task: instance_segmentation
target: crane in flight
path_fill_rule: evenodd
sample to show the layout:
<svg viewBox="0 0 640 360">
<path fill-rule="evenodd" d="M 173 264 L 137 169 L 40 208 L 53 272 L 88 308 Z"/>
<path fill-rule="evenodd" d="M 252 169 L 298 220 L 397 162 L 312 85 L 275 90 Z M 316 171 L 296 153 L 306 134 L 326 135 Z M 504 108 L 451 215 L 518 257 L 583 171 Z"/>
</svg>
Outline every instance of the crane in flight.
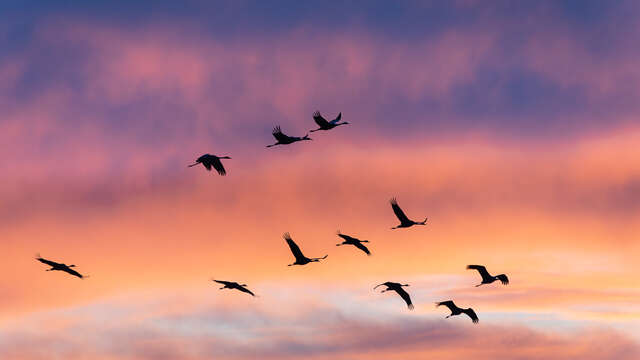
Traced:
<svg viewBox="0 0 640 360">
<path fill-rule="evenodd" d="M 72 269 L 70 269 L 76 265 L 67 265 L 63 263 L 59 263 L 49 260 L 43 258 L 38 254 L 35 258 L 40 262 L 48 265 L 52 267 L 45 271 L 62 271 L 77 277 L 81 279 L 88 277 L 89 276 L 84 276 L 78 272 Z"/>
<path fill-rule="evenodd" d="M 396 199 L 394 197 L 389 201 L 396 216 L 401 223 L 397 226 L 390 229 L 405 228 L 410 227 L 414 225 L 426 225 L 427 218 L 421 222 L 417 222 L 409 219 L 402 210 L 399 206 Z"/>
<path fill-rule="evenodd" d="M 276 126 L 272 131 L 272 135 L 274 136 L 277 141 L 276 143 L 269 145 L 265 146 L 267 147 L 271 147 L 277 145 L 285 145 L 300 141 L 307 140 L 312 140 L 307 134 L 303 137 L 294 137 L 286 135 L 282 132 L 280 126 Z"/>
<path fill-rule="evenodd" d="M 479 265 L 468 265 L 466 269 L 472 269 L 478 271 L 482 278 L 482 282 L 475 287 L 478 287 L 484 284 L 490 284 L 495 281 L 500 280 L 503 285 L 509 285 L 509 280 L 506 274 L 501 274 L 494 276 L 487 271 L 485 266 Z"/>
<path fill-rule="evenodd" d="M 340 111 L 337 117 L 333 120 L 329 121 L 322 116 L 318 110 L 313 113 L 313 118 L 316 123 L 320 128 L 313 130 L 309 131 L 312 132 L 323 130 L 330 130 L 338 126 L 343 125 L 349 124 L 349 122 L 339 122 L 342 116 Z"/>
<path fill-rule="evenodd" d="M 446 306 L 451 312 L 451 314 L 445 317 L 447 318 L 458 315 L 463 314 L 463 313 L 470 317 L 473 323 L 478 323 L 479 320 L 475 312 L 472 308 L 467 308 L 465 309 L 457 307 L 452 300 L 447 300 L 449 301 L 437 302 L 435 307 L 442 306 Z"/>
<path fill-rule="evenodd" d="M 408 308 L 411 310 L 415 307 L 412 303 L 409 294 L 401 287 L 408 286 L 410 285 L 408 284 L 403 284 L 392 282 L 385 282 L 374 287 L 374 291 L 377 287 L 385 285 L 387 288 L 381 291 L 381 293 L 392 290 L 396 292 L 406 303 Z"/>
<path fill-rule="evenodd" d="M 313 258 L 309 258 L 304 256 L 297 244 L 293 240 L 288 232 L 284 233 L 283 237 L 286 241 L 289 247 L 295 258 L 295 262 L 287 266 L 299 265 L 303 265 L 307 264 L 311 262 L 318 262 L 323 259 L 327 258 L 328 254 L 323 257 Z"/>
<path fill-rule="evenodd" d="M 214 155 L 209 154 L 205 154 L 196 159 L 194 164 L 187 165 L 188 167 L 192 167 L 197 165 L 201 163 L 209 172 L 212 167 L 217 171 L 219 175 L 223 176 L 226 175 L 226 171 L 220 159 L 232 159 L 228 156 L 221 156 L 221 157 Z"/>
<path fill-rule="evenodd" d="M 367 243 L 370 241 L 366 240 L 360 240 L 351 236 L 343 234 L 338 230 L 337 235 L 343 239 L 345 240 L 341 243 L 335 245 L 337 246 L 348 245 L 352 245 L 361 250 L 368 255 L 372 255 L 371 254 L 369 250 L 363 243 Z"/>
<path fill-rule="evenodd" d="M 237 282 L 233 282 L 213 279 L 211 280 L 220 284 L 225 285 L 219 289 L 221 290 L 224 289 L 235 289 L 249 294 L 255 297 L 256 295 L 248 289 L 246 288 L 247 284 L 238 284 Z"/>
</svg>

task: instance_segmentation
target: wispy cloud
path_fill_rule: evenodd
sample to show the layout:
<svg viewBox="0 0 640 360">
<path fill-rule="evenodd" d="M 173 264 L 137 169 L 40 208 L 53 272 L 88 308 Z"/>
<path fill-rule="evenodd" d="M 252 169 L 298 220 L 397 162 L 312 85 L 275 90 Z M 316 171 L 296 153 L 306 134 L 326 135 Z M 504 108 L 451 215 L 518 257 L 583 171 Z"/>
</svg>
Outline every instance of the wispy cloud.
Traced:
<svg viewBox="0 0 640 360">
<path fill-rule="evenodd" d="M 403 314 L 399 306 L 397 311 L 379 311 L 376 317 L 371 316 L 372 305 L 340 291 L 340 301 L 332 301 L 328 296 L 309 289 L 293 288 L 297 291 L 315 293 L 316 301 L 288 299 L 287 312 L 277 306 L 281 298 L 244 299 L 243 294 L 200 292 L 169 296 L 163 295 L 153 300 L 136 297 L 31 316 L 12 328 L 5 326 L 0 352 L 3 357 L 21 359 L 41 359 L 51 355 L 81 359 L 96 357 L 103 359 L 204 359 L 212 356 L 238 359 L 253 358 L 293 358 L 303 356 L 311 358 L 395 358 L 423 356 L 442 356 L 453 359 L 473 355 L 479 358 L 528 359 L 540 358 L 565 359 L 580 357 L 586 359 L 634 359 L 640 352 L 638 345 L 626 337 L 606 328 L 595 328 L 576 333 L 572 331 L 533 331 L 517 325 L 506 326 L 482 322 L 478 325 L 467 324 L 461 319 L 443 320 L 427 315 Z M 272 292 L 278 289 L 269 286 Z"/>
</svg>

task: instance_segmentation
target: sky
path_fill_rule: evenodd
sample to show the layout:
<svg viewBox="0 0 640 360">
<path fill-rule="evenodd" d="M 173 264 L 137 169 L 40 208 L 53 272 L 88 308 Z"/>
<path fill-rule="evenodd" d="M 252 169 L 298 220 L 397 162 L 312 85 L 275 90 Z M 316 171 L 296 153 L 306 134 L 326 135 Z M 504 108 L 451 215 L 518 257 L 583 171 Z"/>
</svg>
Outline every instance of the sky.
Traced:
<svg viewBox="0 0 640 360">
<path fill-rule="evenodd" d="M 640 94 L 640 4 L 635 1 L 296 1 L 4 1 L 0 5 L 0 262 L 0 358 L 15 360 L 66 359 L 92 360 L 315 359 L 640 359 Z M 339 113 L 351 124 L 311 135 L 312 141 L 268 148 L 277 124 L 289 135 L 302 136 L 316 127 L 311 115 L 316 109 L 331 120 Z M 204 153 L 230 156 L 225 177 L 188 165 Z M 398 223 L 388 202 L 393 196 L 415 221 L 428 216 L 427 226 L 390 230 Z M 307 256 L 328 256 L 323 262 L 296 267 L 282 234 L 288 231 Z M 416 308 L 411 312 L 397 295 L 372 290 L 375 285 L 387 281 L 406 283 Z M 87 280 L 49 271 L 33 258 L 37 255 L 76 266 Z M 481 279 L 467 264 L 485 264 L 491 273 L 507 273 L 512 283 L 475 286 Z M 371 257 L 351 247 L 336 247 L 336 230 L 370 241 Z M 477 311 L 478 325 L 433 304 L 448 299 Z M 219 291 L 210 278 L 245 282 L 259 297 L 229 290 Z"/>
</svg>

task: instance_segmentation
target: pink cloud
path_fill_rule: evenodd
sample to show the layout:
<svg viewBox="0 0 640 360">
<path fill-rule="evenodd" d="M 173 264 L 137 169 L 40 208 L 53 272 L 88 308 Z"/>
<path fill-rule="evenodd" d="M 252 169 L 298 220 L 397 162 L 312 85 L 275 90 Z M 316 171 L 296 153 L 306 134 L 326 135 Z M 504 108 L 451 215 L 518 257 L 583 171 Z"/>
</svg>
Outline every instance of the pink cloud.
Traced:
<svg viewBox="0 0 640 360">
<path fill-rule="evenodd" d="M 472 357 L 479 359 L 575 359 L 635 359 L 640 353 L 640 345 L 621 334 L 605 328 L 595 328 L 578 332 L 543 332 L 520 326 L 501 326 L 484 323 L 473 325 L 455 321 L 435 320 L 420 315 L 380 314 L 374 318 L 366 314 L 367 308 L 352 313 L 340 306 L 302 301 L 292 304 L 285 310 L 273 306 L 279 299 L 249 299 L 239 298 L 231 294 L 209 294 L 195 302 L 184 295 L 175 296 L 175 300 L 182 298 L 189 307 L 182 306 L 178 312 L 156 312 L 167 302 L 161 298 L 149 303 L 133 296 L 127 303 L 105 303 L 85 308 L 54 312 L 45 317 L 41 315 L 30 317 L 11 329 L 3 327 L 4 338 L 0 346 L 0 356 L 19 360 L 32 360 L 58 356 L 79 359 L 205 359 L 213 356 L 233 359 L 264 358 L 288 359 L 303 356 L 314 359 L 391 358 L 412 358 L 430 356 L 454 359 Z M 129 318 L 129 313 L 136 313 L 136 318 Z"/>
</svg>

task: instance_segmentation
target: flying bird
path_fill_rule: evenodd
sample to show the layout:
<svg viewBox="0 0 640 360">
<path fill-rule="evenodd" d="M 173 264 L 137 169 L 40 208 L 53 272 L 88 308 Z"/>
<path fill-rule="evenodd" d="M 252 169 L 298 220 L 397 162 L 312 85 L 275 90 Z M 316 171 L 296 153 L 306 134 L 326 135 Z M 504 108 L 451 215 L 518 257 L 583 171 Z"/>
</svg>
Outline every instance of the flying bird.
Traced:
<svg viewBox="0 0 640 360">
<path fill-rule="evenodd" d="M 407 217 L 399 206 L 396 199 L 392 198 L 390 201 L 393 210 L 397 218 L 400 220 L 401 224 L 395 227 L 391 228 L 392 229 L 403 228 L 410 227 L 414 225 L 426 225 L 427 217 L 423 222 L 418 222 L 411 220 Z"/>
<path fill-rule="evenodd" d="M 377 287 L 385 285 L 387 288 L 381 291 L 381 293 L 392 290 L 396 292 L 407 304 L 408 307 L 411 311 L 414 307 L 414 306 L 411 301 L 410 297 L 408 293 L 401 288 L 404 286 L 409 286 L 409 284 L 403 284 L 392 282 L 385 282 L 374 287 L 374 291 Z"/>
<path fill-rule="evenodd" d="M 238 284 L 237 282 L 233 282 L 213 279 L 211 280 L 220 284 L 221 284 L 225 285 L 219 289 L 221 290 L 226 288 L 229 289 L 235 289 L 249 294 L 253 296 L 255 296 L 255 294 L 248 289 L 246 288 L 247 284 Z"/>
<path fill-rule="evenodd" d="M 342 116 L 340 112 L 337 117 L 333 120 L 329 121 L 322 116 L 318 110 L 313 113 L 313 118 L 316 123 L 320 128 L 314 130 L 310 130 L 310 132 L 313 132 L 321 130 L 329 130 L 341 125 L 349 124 L 349 122 L 339 122 Z"/>
<path fill-rule="evenodd" d="M 49 260 L 43 258 L 38 254 L 36 257 L 37 260 L 41 262 L 50 266 L 51 266 L 51 268 L 46 270 L 47 271 L 63 271 L 69 274 L 77 277 L 82 279 L 87 277 L 89 276 L 84 276 L 71 268 L 76 266 L 74 265 L 67 265 L 63 263 L 59 263 Z"/>
<path fill-rule="evenodd" d="M 366 240 L 360 240 L 356 238 L 343 234 L 338 230 L 337 235 L 343 239 L 345 240 L 341 243 L 335 245 L 337 246 L 346 245 L 352 245 L 356 247 L 364 252 L 368 255 L 372 255 L 371 254 L 368 248 L 364 245 L 361 243 L 367 243 L 370 241 Z"/>
<path fill-rule="evenodd" d="M 220 159 L 232 159 L 226 155 L 221 157 L 213 155 L 208 154 L 204 154 L 198 158 L 194 164 L 188 165 L 188 167 L 192 167 L 197 165 L 201 163 L 209 172 L 212 167 L 218 172 L 218 174 L 223 176 L 226 175 L 226 171 Z"/>
<path fill-rule="evenodd" d="M 440 306 L 443 305 L 447 307 L 448 307 L 451 312 L 451 314 L 445 317 L 447 318 L 464 313 L 470 317 L 473 323 L 478 323 L 479 320 L 476 314 L 472 308 L 468 308 L 464 309 L 457 307 L 452 300 L 447 300 L 449 301 L 445 301 L 436 303 L 436 306 Z"/>
<path fill-rule="evenodd" d="M 484 284 L 490 284 L 499 279 L 503 285 L 509 285 L 509 280 L 506 274 L 501 274 L 493 276 L 487 271 L 485 266 L 479 265 L 468 265 L 466 269 L 472 269 L 477 270 L 480 274 L 482 278 L 482 282 L 475 287 L 478 287 Z"/>
<path fill-rule="evenodd" d="M 307 264 L 311 262 L 319 262 L 319 260 L 325 259 L 328 255 L 323 256 L 325 257 L 313 258 L 308 258 L 304 256 L 297 244 L 293 240 L 288 232 L 284 233 L 283 237 L 286 241 L 289 246 L 291 251 L 295 258 L 295 262 L 287 266 L 298 265 L 303 265 Z"/>
<path fill-rule="evenodd" d="M 275 138 L 277 142 L 271 145 L 267 145 L 266 147 L 271 147 L 277 145 L 284 145 L 289 144 L 300 141 L 307 140 L 312 140 L 307 134 L 303 137 L 294 137 L 286 135 L 282 132 L 280 126 L 276 126 L 273 130 L 272 133 Z"/>
</svg>

